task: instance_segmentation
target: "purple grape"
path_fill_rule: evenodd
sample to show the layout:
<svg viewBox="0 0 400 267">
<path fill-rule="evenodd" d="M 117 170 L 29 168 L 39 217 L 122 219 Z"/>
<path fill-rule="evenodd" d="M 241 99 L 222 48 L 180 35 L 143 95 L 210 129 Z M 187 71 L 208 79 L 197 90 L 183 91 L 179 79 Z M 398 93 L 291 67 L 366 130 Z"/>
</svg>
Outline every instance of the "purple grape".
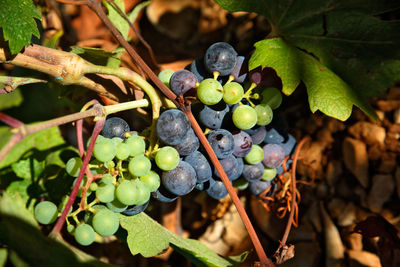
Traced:
<svg viewBox="0 0 400 267">
<path fill-rule="evenodd" d="M 195 134 L 192 128 L 190 128 L 188 132 L 182 142 L 174 147 L 178 152 L 181 156 L 185 156 L 190 154 L 197 150 L 198 149 L 200 145 L 199 140 Z"/>
<path fill-rule="evenodd" d="M 242 175 L 248 182 L 259 180 L 263 176 L 264 170 L 264 165 L 263 167 L 262 163 L 259 163 L 254 165 L 244 164 L 244 167 Z"/>
<path fill-rule="evenodd" d="M 220 75 L 223 76 L 230 74 L 233 70 L 236 64 L 236 59 L 237 53 L 231 45 L 227 43 L 223 42 L 217 42 L 210 46 L 207 50 L 204 57 L 204 65 L 208 72 L 212 73 L 215 71 L 219 72 Z"/>
<path fill-rule="evenodd" d="M 243 157 L 247 155 L 251 150 L 253 144 L 252 139 L 249 134 L 244 131 L 240 130 L 241 131 L 236 131 L 232 133 L 234 140 L 234 148 L 233 155 L 237 157 Z"/>
<path fill-rule="evenodd" d="M 199 119 L 202 124 L 206 127 L 212 129 L 217 129 L 221 128 L 222 123 L 225 116 L 229 111 L 229 107 L 228 105 L 224 103 L 221 108 L 220 106 L 222 105 L 216 105 L 209 107 L 211 106 L 204 105 L 203 109 L 200 111 L 199 115 Z"/>
<path fill-rule="evenodd" d="M 233 80 L 239 83 L 243 83 L 247 76 L 247 69 L 244 63 L 245 59 L 245 57 L 243 56 L 237 56 L 236 61 L 235 67 L 234 68 L 230 74 L 236 79 Z"/>
<path fill-rule="evenodd" d="M 181 94 L 183 95 L 187 92 L 192 89 L 194 90 L 196 88 L 196 84 L 198 81 L 196 75 L 191 72 L 187 70 L 179 70 L 172 75 L 169 82 L 171 90 L 178 96 Z"/>
<path fill-rule="evenodd" d="M 216 155 L 219 159 L 223 159 L 227 157 L 233 153 L 234 149 L 234 139 L 231 133 L 226 130 L 222 129 L 217 129 L 219 130 L 214 130 L 210 131 L 207 137 L 208 141 L 213 149 Z"/>
<path fill-rule="evenodd" d="M 235 172 L 235 171 L 238 167 L 238 162 L 236 158 L 232 155 L 231 155 L 227 157 L 227 158 L 219 160 L 221 165 L 225 172 L 229 180 L 233 180 L 232 177 L 232 176 Z M 214 169 L 214 175 L 219 178 L 220 178 L 220 176 L 216 169 Z"/>
<path fill-rule="evenodd" d="M 147 201 L 147 202 L 141 205 L 136 205 L 128 206 L 127 209 L 122 212 L 121 213 L 125 215 L 130 216 L 136 215 L 142 212 L 148 207 L 149 201 Z"/>
<path fill-rule="evenodd" d="M 294 150 L 295 147 L 297 143 L 295 138 L 290 134 L 288 134 L 288 136 L 287 140 L 283 143 L 280 144 L 284 150 L 285 152 L 285 156 L 291 155 Z"/>
<path fill-rule="evenodd" d="M 270 144 L 280 144 L 284 142 L 284 137 L 275 129 L 273 128 L 269 130 L 266 133 L 264 140 L 265 143 Z"/>
<path fill-rule="evenodd" d="M 169 145 L 177 145 L 181 143 L 184 139 L 186 135 L 190 128 L 190 122 L 186 115 L 182 111 L 175 109 L 171 109 L 163 112 L 160 116 L 157 121 L 156 126 L 156 131 L 159 138 L 165 143 Z"/>
<path fill-rule="evenodd" d="M 170 171 L 164 171 L 162 174 L 162 182 L 165 188 L 172 193 L 176 195 L 181 196 L 185 195 L 192 191 L 196 184 L 197 180 L 196 173 L 193 167 L 188 163 L 184 161 L 180 161 L 177 167 Z"/>
<path fill-rule="evenodd" d="M 258 196 L 259 195 L 263 192 L 271 185 L 271 181 L 270 181 L 256 180 L 258 181 L 254 181 L 250 182 L 249 188 L 251 193 L 254 195 Z"/>
<path fill-rule="evenodd" d="M 206 158 L 201 152 L 197 151 L 196 151 L 191 154 L 185 157 L 184 161 L 190 164 L 194 169 L 196 173 L 197 177 L 197 183 L 202 183 L 209 180 L 211 178 L 212 174 L 212 170 L 210 165 Z"/>
<path fill-rule="evenodd" d="M 259 127 L 255 129 L 250 131 L 248 130 L 245 131 L 250 135 L 253 141 L 253 144 L 257 144 L 255 145 L 261 144 L 264 140 L 267 133 L 267 129 L 266 131 L 265 127 Z"/>
<path fill-rule="evenodd" d="M 156 191 L 152 192 L 151 193 L 151 197 L 161 202 L 168 203 L 168 202 L 172 202 L 176 200 L 178 196 L 170 192 L 161 184 L 159 188 Z"/>
<path fill-rule="evenodd" d="M 230 177 L 229 177 L 231 181 L 233 181 L 237 179 L 242 175 L 244 167 L 244 162 L 242 158 L 236 158 L 236 159 L 238 163 L 238 167 L 235 169 L 234 170 Z"/>
<path fill-rule="evenodd" d="M 125 139 L 125 133 L 130 131 L 130 128 L 127 122 L 121 118 L 117 117 L 112 117 L 107 119 L 106 120 L 104 126 L 101 132 L 101 135 L 107 138 L 119 137 L 120 138 Z"/>
<path fill-rule="evenodd" d="M 262 161 L 265 167 L 270 168 L 276 168 L 280 166 L 283 161 L 285 157 L 285 152 L 281 146 L 277 144 L 267 144 L 263 146 L 264 156 L 263 161 Z"/>
<path fill-rule="evenodd" d="M 209 183 L 210 181 L 209 187 L 206 191 L 209 196 L 215 199 L 221 199 L 225 197 L 228 193 L 223 182 L 218 180 L 210 179 Z"/>
</svg>

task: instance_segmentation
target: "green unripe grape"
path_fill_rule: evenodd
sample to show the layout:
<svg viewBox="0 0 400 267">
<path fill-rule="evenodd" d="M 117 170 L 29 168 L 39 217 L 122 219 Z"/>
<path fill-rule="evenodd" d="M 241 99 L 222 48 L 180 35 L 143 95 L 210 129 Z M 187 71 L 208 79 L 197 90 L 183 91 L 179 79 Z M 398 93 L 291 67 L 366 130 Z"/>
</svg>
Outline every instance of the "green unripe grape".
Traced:
<svg viewBox="0 0 400 267">
<path fill-rule="evenodd" d="M 65 209 L 66 206 L 69 199 L 69 196 L 68 195 L 64 195 L 61 200 L 58 206 L 58 211 L 61 212 Z M 69 213 L 72 211 L 72 207 L 71 206 Z"/>
<path fill-rule="evenodd" d="M 123 143 L 123 139 L 119 137 L 113 137 L 112 139 L 111 137 L 111 142 L 112 142 L 117 146 L 122 143 Z"/>
<path fill-rule="evenodd" d="M 65 169 L 68 174 L 73 177 L 78 177 L 82 164 L 82 162 L 81 158 L 77 157 L 72 157 L 74 158 L 70 158 L 66 164 Z"/>
<path fill-rule="evenodd" d="M 96 140 L 95 144 L 100 143 L 106 140 L 110 140 L 106 138 L 101 135 L 98 135 L 96 139 Z M 89 147 L 89 143 L 90 143 L 92 137 L 90 137 L 87 142 L 86 146 L 87 148 Z"/>
<path fill-rule="evenodd" d="M 218 103 L 223 97 L 224 91 L 222 85 L 217 81 L 211 78 L 207 78 L 200 82 L 200 83 L 197 89 L 197 96 L 199 100 L 203 103 L 207 105 L 213 105 Z"/>
<path fill-rule="evenodd" d="M 114 212 L 118 213 L 122 212 L 127 209 L 128 205 L 122 204 L 116 197 L 112 202 L 106 203 L 107 208 Z"/>
<path fill-rule="evenodd" d="M 98 184 L 94 182 L 92 182 L 89 187 L 89 188 L 92 192 L 97 190 L 98 186 Z"/>
<path fill-rule="evenodd" d="M 113 211 L 106 209 L 98 211 L 93 217 L 92 224 L 94 229 L 99 235 L 104 236 L 108 236 L 112 235 L 118 230 L 119 226 L 119 220 L 117 216 Z"/>
<path fill-rule="evenodd" d="M 232 182 L 234 187 L 238 188 L 240 190 L 244 190 L 249 186 L 249 182 L 245 179 L 244 178 L 240 178 L 238 179 L 237 179 Z"/>
<path fill-rule="evenodd" d="M 239 102 L 242 98 L 244 94 L 244 90 L 241 84 L 240 84 L 236 82 L 232 82 L 225 84 L 223 87 L 224 92 L 223 95 L 223 99 L 225 103 L 230 104 L 235 104 Z"/>
<path fill-rule="evenodd" d="M 42 224 L 50 224 L 54 222 L 57 218 L 58 213 L 57 206 L 53 203 L 49 201 L 42 201 L 36 205 L 34 211 L 34 215 L 38 222 Z"/>
<path fill-rule="evenodd" d="M 128 167 L 129 172 L 134 176 L 142 176 L 148 173 L 151 169 L 151 162 L 146 156 L 142 155 L 140 155 L 133 157 L 130 161 Z"/>
<path fill-rule="evenodd" d="M 266 104 L 259 104 L 261 105 L 256 105 L 255 109 L 257 114 L 257 125 L 262 126 L 268 125 L 272 121 L 273 117 L 273 112 L 270 106 Z"/>
<path fill-rule="evenodd" d="M 269 181 L 275 178 L 277 173 L 276 169 L 274 168 L 275 169 L 268 168 L 264 168 L 263 176 L 262 176 L 261 180 L 268 181 Z"/>
<path fill-rule="evenodd" d="M 128 158 L 130 155 L 131 150 L 129 145 L 125 143 L 121 143 L 117 145 L 116 157 L 120 160 L 124 160 Z"/>
<path fill-rule="evenodd" d="M 96 194 L 97 199 L 101 202 L 106 203 L 110 202 L 114 200 L 115 192 L 115 186 L 111 183 L 106 183 L 108 184 L 102 183 L 97 187 Z"/>
<path fill-rule="evenodd" d="M 138 200 L 138 189 L 139 191 L 137 184 L 134 183 L 128 180 L 124 180 L 116 189 L 115 193 L 117 198 L 122 204 L 127 205 L 134 205 Z"/>
<path fill-rule="evenodd" d="M 140 181 L 144 183 L 147 188 L 148 188 L 150 192 L 154 192 L 155 191 L 159 188 L 160 184 L 160 176 L 155 172 L 151 170 L 150 172 L 145 175 L 140 177 Z"/>
<path fill-rule="evenodd" d="M 244 158 L 247 163 L 252 165 L 260 163 L 263 160 L 264 156 L 264 152 L 262 148 L 258 145 L 254 145 L 253 143 L 251 150 L 250 151 Z"/>
<path fill-rule="evenodd" d="M 168 171 L 174 169 L 179 163 L 180 159 L 178 151 L 174 148 L 170 146 L 163 146 L 157 153 L 155 157 L 155 161 L 157 165 L 161 170 Z"/>
<path fill-rule="evenodd" d="M 90 225 L 86 224 L 80 224 L 80 225 L 76 227 L 74 235 L 77 242 L 78 243 L 83 246 L 87 246 L 93 243 L 95 238 L 95 233 L 93 229 Z"/>
<path fill-rule="evenodd" d="M 73 233 L 75 229 L 75 226 L 71 224 L 70 223 L 67 227 L 68 234 L 69 233 Z"/>
<path fill-rule="evenodd" d="M 139 136 L 138 135 L 134 135 L 130 137 L 125 141 L 128 146 L 129 146 L 130 150 L 130 156 L 135 156 L 140 155 L 145 153 L 146 147 L 145 141 Z"/>
<path fill-rule="evenodd" d="M 235 126 L 240 129 L 242 130 L 246 130 L 251 128 L 256 125 L 257 121 L 257 113 L 254 108 L 251 107 L 247 105 L 240 105 L 234 109 L 232 116 L 232 120 Z"/>
<path fill-rule="evenodd" d="M 168 87 L 170 87 L 169 83 L 170 79 L 174 72 L 173 70 L 165 69 L 167 70 L 163 70 L 158 74 L 158 78 Z"/>
<path fill-rule="evenodd" d="M 84 218 L 84 222 L 90 225 L 92 224 L 92 221 L 94 214 L 92 211 L 87 210 L 85 213 Z M 102 205 L 96 205 L 92 206 L 92 209 L 99 211 L 102 210 L 107 209 L 107 207 Z"/>
<path fill-rule="evenodd" d="M 93 150 L 93 154 L 97 160 L 101 161 L 102 162 L 108 162 L 112 160 L 115 156 L 117 151 L 115 143 L 113 142 L 109 139 L 106 139 L 102 142 L 96 143 Z"/>
<path fill-rule="evenodd" d="M 278 89 L 271 87 L 263 90 L 261 94 L 262 98 L 261 103 L 263 104 L 267 104 L 272 108 L 270 109 L 275 109 L 277 108 L 281 105 L 282 101 L 282 96 L 281 92 Z"/>
<path fill-rule="evenodd" d="M 112 184 L 114 181 L 114 177 L 109 173 L 107 173 L 103 175 L 100 181 L 101 183 L 108 184 Z"/>
<path fill-rule="evenodd" d="M 150 192 L 146 185 L 139 180 L 132 181 L 137 185 L 138 191 L 137 196 L 138 194 L 138 198 L 135 204 L 136 205 L 142 205 L 148 201 L 149 201 L 150 197 Z"/>
</svg>

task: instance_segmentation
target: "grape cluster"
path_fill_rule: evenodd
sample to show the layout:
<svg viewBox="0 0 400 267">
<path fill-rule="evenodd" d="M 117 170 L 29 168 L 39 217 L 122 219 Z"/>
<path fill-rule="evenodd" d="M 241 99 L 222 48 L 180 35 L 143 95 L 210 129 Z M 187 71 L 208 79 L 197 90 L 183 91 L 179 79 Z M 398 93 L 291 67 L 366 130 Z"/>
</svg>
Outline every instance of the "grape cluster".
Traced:
<svg viewBox="0 0 400 267">
<path fill-rule="evenodd" d="M 155 149 L 146 149 L 146 137 L 130 131 L 127 121 L 117 117 L 107 119 L 101 134 L 97 137 L 89 167 L 91 173 L 90 177 L 84 176 L 79 188 L 78 197 L 87 204 L 83 216 L 79 207 L 75 211 L 71 210 L 67 218 L 67 229 L 80 245 L 89 245 L 94 241 L 96 233 L 101 236 L 109 236 L 115 234 L 119 227 L 117 212 L 129 216 L 138 214 L 146 209 L 151 197 L 161 202 L 171 202 L 195 189 L 204 191 L 213 199 L 221 199 L 227 195 L 227 191 L 216 169 L 210 164 L 210 160 L 200 144 L 185 113 L 177 109 L 170 109 L 162 112 L 151 130 L 156 131 L 159 141 Z M 241 190 L 248 188 L 253 195 L 260 195 L 273 184 L 274 177 L 284 171 L 282 165 L 283 159 L 291 154 L 296 144 L 296 139 L 285 131 L 279 113 L 272 112 L 281 105 L 282 96 L 279 90 L 271 87 L 263 88 L 262 73 L 253 72 L 248 76 L 245 70 L 245 58 L 237 55 L 236 51 L 228 43 L 220 42 L 212 45 L 208 48 L 204 57 L 194 60 L 186 69 L 175 72 L 168 70 L 161 71 L 158 78 L 178 96 L 189 99 L 196 97 L 198 101 L 192 104 L 192 111 L 202 126 L 208 140 L 227 176 L 234 186 Z M 34 213 L 37 220 L 43 224 L 52 224 L 65 207 L 69 197 L 67 194 L 58 207 L 50 201 L 43 201 L 36 205 Z M 71 177 L 78 177 L 82 164 L 81 157 L 72 157 L 66 164 L 66 171 Z M 290 158 L 285 166 L 292 164 Z M 74 223 L 68 221 L 72 216 Z"/>
<path fill-rule="evenodd" d="M 291 154 L 296 144 L 296 140 L 281 127 L 281 118 L 273 115 L 273 111 L 281 105 L 282 95 L 278 89 L 270 87 L 263 88 L 263 71 L 253 72 L 248 76 L 245 70 L 245 57 L 237 55 L 236 51 L 228 43 L 220 42 L 212 45 L 208 48 L 204 57 L 195 60 L 183 70 L 175 72 L 168 70 L 160 71 L 159 78 L 178 96 L 186 97 L 193 96 L 197 97 L 198 102 L 193 104 L 194 114 L 203 127 L 209 142 L 219 160 L 229 179 L 235 186 L 242 190 L 248 187 L 253 194 L 258 195 L 265 191 L 271 184 L 275 176 L 283 172 L 282 163 L 285 157 Z M 181 158 L 179 165 L 176 169 L 163 172 L 161 176 L 162 186 L 152 195 L 158 200 L 168 202 L 188 193 L 194 188 L 206 191 L 209 196 L 216 199 L 221 199 L 227 195 L 227 191 L 216 170 L 211 167 L 210 162 L 203 150 L 199 146 L 199 140 L 194 134 L 189 122 L 184 113 L 178 110 L 166 110 L 157 121 L 157 133 L 162 143 L 175 147 Z M 289 166 L 292 160 L 288 160 Z"/>
</svg>

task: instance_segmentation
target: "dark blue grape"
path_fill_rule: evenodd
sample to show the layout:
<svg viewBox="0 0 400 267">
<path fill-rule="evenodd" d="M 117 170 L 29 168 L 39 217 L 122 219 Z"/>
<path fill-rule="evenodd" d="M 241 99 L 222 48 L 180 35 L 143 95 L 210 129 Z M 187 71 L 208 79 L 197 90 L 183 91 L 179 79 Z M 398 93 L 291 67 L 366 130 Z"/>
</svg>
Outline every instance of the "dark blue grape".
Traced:
<svg viewBox="0 0 400 267">
<path fill-rule="evenodd" d="M 251 193 L 254 195 L 258 196 L 259 195 L 263 192 L 270 186 L 271 186 L 271 181 L 256 180 L 258 181 L 254 181 L 250 182 L 249 188 Z"/>
<path fill-rule="evenodd" d="M 279 144 L 283 143 L 285 139 L 276 129 L 273 128 L 269 130 L 266 133 L 264 140 L 265 143 L 270 144 Z"/>
<path fill-rule="evenodd" d="M 232 155 L 231 155 L 227 157 L 227 158 L 219 160 L 221 165 L 230 181 L 231 180 L 233 180 L 232 177 L 232 176 L 235 172 L 235 171 L 238 167 L 238 162 L 236 158 Z M 219 178 L 220 178 L 220 176 L 216 169 L 214 169 L 214 175 Z"/>
<path fill-rule="evenodd" d="M 243 56 L 237 56 L 236 61 L 235 67 L 234 68 L 230 74 L 236 79 L 233 80 L 239 83 L 243 83 L 247 76 L 247 69 L 245 64 L 244 63 L 245 57 Z"/>
<path fill-rule="evenodd" d="M 110 138 L 117 137 L 125 139 L 125 133 L 130 131 L 130 128 L 127 122 L 121 118 L 117 117 L 112 117 L 108 119 L 106 119 L 106 120 L 103 128 L 101 132 L 101 135 L 107 138 Z"/>
<path fill-rule="evenodd" d="M 240 130 L 241 131 L 236 131 L 232 133 L 234 140 L 234 148 L 233 155 L 237 157 L 243 157 L 247 155 L 251 150 L 253 143 L 252 139 L 249 134 L 244 131 Z"/>
<path fill-rule="evenodd" d="M 179 70 L 172 75 L 169 82 L 170 88 L 178 97 L 181 93 L 183 95 L 189 91 L 190 90 L 195 90 L 198 80 L 195 74 L 187 70 Z"/>
<path fill-rule="evenodd" d="M 204 65 L 208 72 L 212 73 L 215 71 L 219 72 L 221 76 L 229 75 L 233 70 L 236 64 L 236 59 L 237 53 L 231 45 L 227 43 L 223 42 L 217 42 L 212 45 L 208 48 L 204 57 Z"/>
<path fill-rule="evenodd" d="M 218 105 L 210 106 L 204 105 L 203 109 L 200 111 L 199 115 L 199 119 L 202 124 L 206 127 L 210 128 L 211 129 L 217 129 L 221 128 L 222 123 L 225 116 L 229 111 L 229 107 L 227 104 L 223 103 L 222 105 Z"/>
<path fill-rule="evenodd" d="M 197 78 L 198 82 L 200 82 L 205 79 L 210 77 L 210 75 L 207 71 L 204 66 L 204 57 L 203 57 L 195 59 L 191 64 L 190 63 L 189 69 Z"/>
<path fill-rule="evenodd" d="M 283 161 L 285 157 L 285 153 L 283 149 L 280 145 L 276 144 L 265 144 L 267 145 L 263 146 L 264 156 L 263 161 L 262 161 L 265 167 L 270 168 L 276 168 L 280 166 Z"/>
<path fill-rule="evenodd" d="M 148 207 L 149 201 L 147 201 L 147 202 L 141 205 L 136 205 L 128 206 L 127 209 L 122 212 L 122 214 L 129 216 L 137 215 L 138 214 L 142 212 Z"/>
<path fill-rule="evenodd" d="M 244 167 L 244 162 L 242 158 L 236 158 L 237 162 L 238 162 L 238 166 L 234 171 L 229 178 L 230 178 L 231 181 L 233 181 L 237 179 L 242 175 Z"/>
<path fill-rule="evenodd" d="M 288 136 L 287 140 L 283 143 L 280 144 L 283 149 L 285 152 L 285 156 L 290 155 L 294 152 L 294 147 L 295 149 L 296 143 L 297 143 L 295 138 L 290 134 L 288 134 Z"/>
<path fill-rule="evenodd" d="M 263 167 L 262 163 L 259 163 L 254 165 L 244 164 L 244 167 L 242 175 L 246 180 L 250 182 L 253 181 L 260 180 L 263 175 L 264 171 L 264 165 Z"/>
<path fill-rule="evenodd" d="M 188 155 L 192 153 L 198 149 L 200 145 L 199 140 L 192 129 L 190 128 L 186 136 L 181 143 L 173 147 L 178 151 L 178 152 L 181 156 L 185 156 Z"/>
<path fill-rule="evenodd" d="M 165 143 L 169 145 L 177 145 L 181 143 L 184 139 L 186 135 L 190 128 L 190 122 L 186 115 L 182 111 L 175 109 L 171 109 L 162 113 L 158 119 L 156 125 L 156 131 L 159 138 Z"/>
<path fill-rule="evenodd" d="M 151 197 L 161 202 L 168 203 L 168 202 L 172 202 L 176 200 L 178 196 L 170 192 L 161 184 L 159 188 L 156 191 L 152 192 L 151 193 Z"/>
<path fill-rule="evenodd" d="M 164 171 L 162 174 L 162 182 L 165 188 L 172 193 L 176 195 L 181 196 L 185 195 L 192 191 L 195 186 L 197 182 L 196 172 L 192 166 L 188 163 L 184 161 L 180 161 L 177 167 L 170 171 Z"/>
<path fill-rule="evenodd" d="M 267 130 L 264 128 L 266 127 L 257 127 L 259 128 L 249 130 L 245 130 L 251 137 L 254 145 L 255 143 L 256 145 L 261 144 L 264 140 L 267 133 Z"/>
<path fill-rule="evenodd" d="M 233 153 L 234 149 L 234 139 L 231 133 L 226 130 L 222 129 L 217 129 L 219 130 L 214 130 L 210 131 L 207 137 L 208 141 L 213 149 L 216 155 L 219 159 L 222 159 L 227 157 Z"/>
<path fill-rule="evenodd" d="M 212 174 L 212 170 L 210 165 L 206 158 L 201 152 L 197 151 L 196 151 L 191 154 L 185 157 L 184 161 L 190 164 L 194 169 L 196 173 L 197 177 L 197 183 L 202 183 L 209 180 L 210 179 Z"/>
<path fill-rule="evenodd" d="M 211 178 L 209 182 L 210 182 L 209 187 L 206 191 L 209 196 L 215 199 L 221 199 L 225 197 L 228 193 L 222 181 L 216 180 L 215 180 Z"/>
</svg>

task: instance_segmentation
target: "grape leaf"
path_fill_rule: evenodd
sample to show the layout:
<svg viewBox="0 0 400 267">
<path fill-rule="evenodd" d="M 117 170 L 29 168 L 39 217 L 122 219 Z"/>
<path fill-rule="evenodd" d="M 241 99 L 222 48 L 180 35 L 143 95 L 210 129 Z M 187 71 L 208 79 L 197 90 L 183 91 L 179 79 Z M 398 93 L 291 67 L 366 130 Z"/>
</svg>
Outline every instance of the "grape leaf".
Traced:
<svg viewBox="0 0 400 267">
<path fill-rule="evenodd" d="M 6 248 L 0 248 L 0 267 L 4 267 L 6 265 L 8 252 Z"/>
<path fill-rule="evenodd" d="M 232 266 L 240 262 L 243 262 L 246 257 L 246 253 L 238 257 L 224 258 L 218 255 L 206 246 L 197 240 L 184 238 L 171 232 L 156 222 L 144 213 L 133 216 L 126 216 L 119 214 L 120 224 L 128 232 L 127 241 L 129 249 L 133 255 L 140 254 L 145 257 L 152 257 L 162 252 L 168 248 L 170 244 L 185 256 L 189 256 L 201 265 L 210 266 Z"/>
<path fill-rule="evenodd" d="M 1 169 L 17 161 L 28 151 L 32 149 L 36 149 L 42 151 L 61 145 L 65 143 L 57 126 L 51 128 L 47 129 L 37 132 L 31 134 L 26 137 L 13 148 L 4 158 L 0 163 L 0 169 Z M 3 126 L 4 127 L 0 127 L 0 148 L 2 148 L 8 141 L 12 134 L 9 130 L 11 128 Z"/>
<path fill-rule="evenodd" d="M 39 176 L 43 171 L 45 167 L 45 162 L 43 161 L 39 162 L 37 159 L 33 158 L 26 158 L 28 159 L 21 160 L 12 164 L 11 166 L 15 174 L 19 177 L 25 179 L 33 179 L 39 177 Z"/>
<path fill-rule="evenodd" d="M 72 46 L 71 48 L 71 52 L 76 54 L 80 56 L 86 60 L 94 64 L 99 65 L 115 68 L 119 67 L 121 61 L 121 57 L 124 51 L 125 51 L 124 48 L 118 48 L 112 51 L 106 51 L 102 49 L 98 48 L 86 47 Z"/>
<path fill-rule="evenodd" d="M 271 24 L 272 30 L 270 36 L 281 36 L 294 49 L 299 49 L 313 55 L 315 60 L 326 69 L 340 77 L 337 82 L 330 81 L 337 89 L 328 94 L 321 94 L 310 97 L 323 97 L 317 101 L 328 103 L 329 99 L 324 99 L 324 96 L 332 96 L 336 92 L 340 94 L 345 91 L 354 97 L 348 100 L 358 106 L 371 116 L 376 118 L 376 114 L 371 114 L 372 109 L 367 101 L 369 97 L 383 94 L 389 86 L 393 85 L 394 81 L 400 78 L 400 21 L 390 20 L 381 14 L 400 8 L 400 2 L 391 0 L 378 1 L 374 0 L 350 0 L 346 1 L 316 0 L 301 0 L 297 1 L 289 0 L 276 1 L 268 0 L 263 1 L 253 0 L 244 1 L 236 0 L 215 0 L 219 4 L 230 11 L 246 11 L 259 13 L 267 18 Z M 345 118 L 342 108 L 336 113 L 332 107 L 330 116 Z M 321 79 L 311 79 L 312 91 L 319 85 L 313 82 Z M 276 58 L 282 65 L 287 64 L 292 65 L 298 63 L 286 62 Z M 308 74 L 319 77 L 318 72 Z M 288 85 L 293 81 L 281 81 Z M 311 107 L 316 103 L 310 103 Z"/>
<path fill-rule="evenodd" d="M 129 31 L 129 24 L 125 19 L 118 11 L 114 6 L 109 3 L 105 1 L 103 1 L 103 3 L 106 8 L 108 12 L 108 15 L 107 15 L 113 24 L 118 30 L 126 41 Z M 124 13 L 125 11 L 125 5 L 123 0 L 115 0 L 114 2 Z"/>
<path fill-rule="evenodd" d="M 256 49 L 249 62 L 249 68 L 253 69 L 259 66 L 266 67 L 270 67 L 276 70 L 277 74 L 282 79 L 282 91 L 289 96 L 303 80 L 307 88 L 309 102 L 311 111 L 314 112 L 318 110 L 328 115 L 345 121 L 351 114 L 353 104 L 355 104 L 372 117 L 375 115 L 374 110 L 364 103 L 363 99 L 355 94 L 355 93 L 343 80 L 313 57 L 290 45 L 280 38 L 273 38 L 260 41 L 255 44 Z M 281 63 L 286 61 L 286 65 Z"/>
<path fill-rule="evenodd" d="M 9 42 L 9 47 L 12 54 L 16 54 L 25 46 L 30 44 L 31 39 L 32 35 L 33 35 L 39 38 L 40 35 L 35 19 L 40 19 L 41 17 L 40 13 L 35 7 L 32 2 L 32 0 L 2 0 L 0 3 L 0 26 L 3 30 L 3 35 L 5 40 Z"/>
<path fill-rule="evenodd" d="M 7 94 L 0 94 L 0 110 L 4 110 L 13 107 L 18 106 L 22 103 L 23 99 L 23 97 L 19 88 L 18 88 Z M 0 88 L 4 87 L 2 86 L 4 85 L 0 84 Z"/>
</svg>

